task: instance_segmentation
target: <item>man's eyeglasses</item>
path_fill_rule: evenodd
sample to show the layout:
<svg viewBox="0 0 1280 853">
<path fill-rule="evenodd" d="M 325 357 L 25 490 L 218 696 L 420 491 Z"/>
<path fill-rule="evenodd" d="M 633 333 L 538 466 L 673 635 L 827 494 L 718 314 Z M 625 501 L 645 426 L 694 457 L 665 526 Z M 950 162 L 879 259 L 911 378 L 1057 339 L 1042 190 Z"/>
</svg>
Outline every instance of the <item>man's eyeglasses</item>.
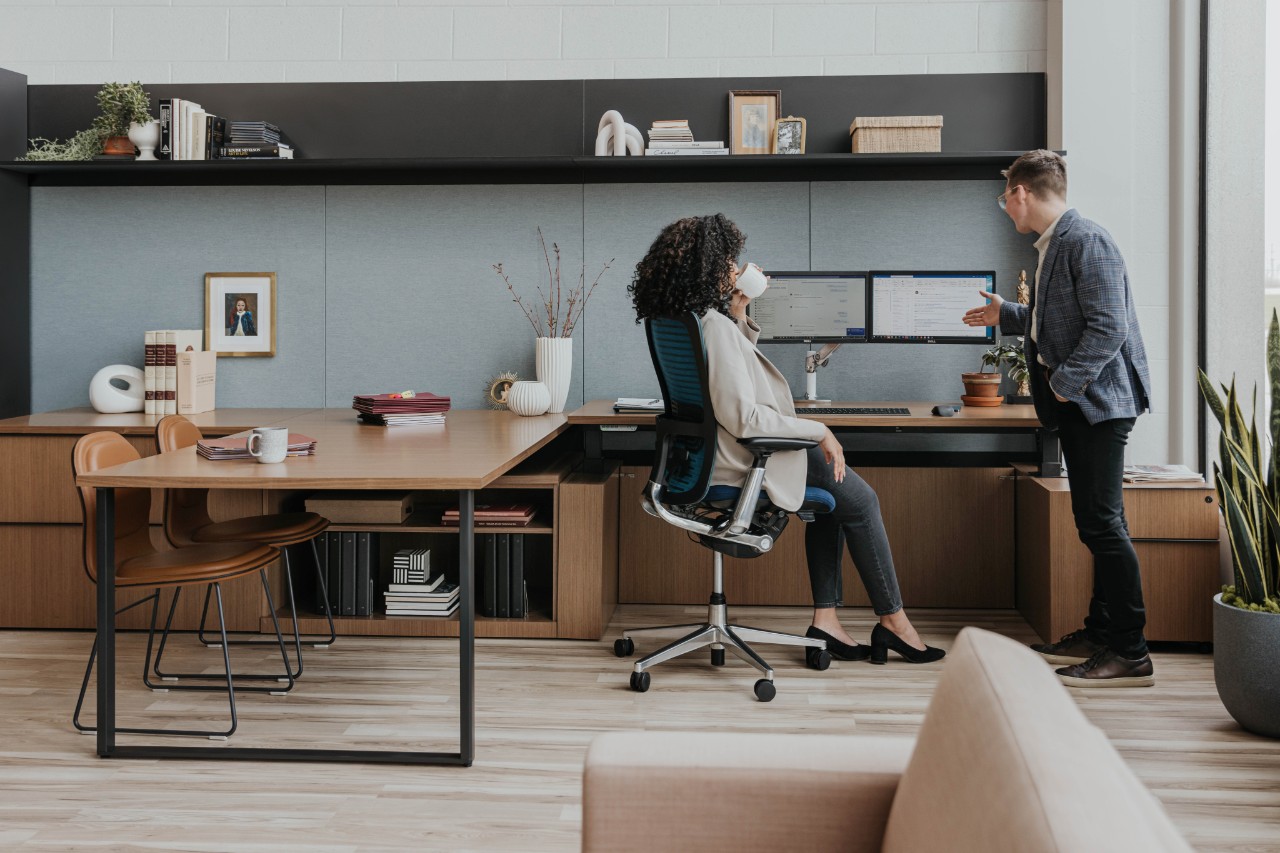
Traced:
<svg viewBox="0 0 1280 853">
<path fill-rule="evenodd" d="M 1000 209 L 1005 210 L 1007 206 L 1008 197 L 1018 189 L 1021 188 L 1026 188 L 1022 185 L 1017 185 L 1011 187 L 997 197 L 997 202 Z"/>
</svg>

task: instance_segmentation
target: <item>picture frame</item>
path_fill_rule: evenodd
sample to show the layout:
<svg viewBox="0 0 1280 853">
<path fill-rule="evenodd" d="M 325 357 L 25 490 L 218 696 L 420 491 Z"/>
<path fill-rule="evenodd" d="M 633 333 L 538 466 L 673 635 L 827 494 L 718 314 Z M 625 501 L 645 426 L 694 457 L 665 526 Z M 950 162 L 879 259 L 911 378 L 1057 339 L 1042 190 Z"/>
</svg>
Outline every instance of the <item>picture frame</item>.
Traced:
<svg viewBox="0 0 1280 853">
<path fill-rule="evenodd" d="M 245 357 L 272 357 L 276 355 L 277 311 L 277 277 L 275 272 L 211 272 L 205 274 L 205 337 L 207 349 L 216 352 L 218 356 Z"/>
<path fill-rule="evenodd" d="M 788 155 L 795 154 L 804 154 L 807 134 L 807 123 L 805 117 L 787 116 L 776 120 L 772 135 L 772 153 Z"/>
<path fill-rule="evenodd" d="M 781 90 L 730 90 L 729 97 L 730 154 L 770 154 L 773 144 L 771 140 L 775 123 L 780 115 Z"/>
</svg>

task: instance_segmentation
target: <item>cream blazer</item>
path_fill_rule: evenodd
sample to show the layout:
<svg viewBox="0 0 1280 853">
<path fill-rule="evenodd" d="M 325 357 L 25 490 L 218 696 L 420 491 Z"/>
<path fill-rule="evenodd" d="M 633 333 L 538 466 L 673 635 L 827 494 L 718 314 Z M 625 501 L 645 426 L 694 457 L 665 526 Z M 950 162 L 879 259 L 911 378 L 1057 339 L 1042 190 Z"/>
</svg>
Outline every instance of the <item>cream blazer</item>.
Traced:
<svg viewBox="0 0 1280 853">
<path fill-rule="evenodd" d="M 736 440 L 740 438 L 775 437 L 820 440 L 825 436 L 825 428 L 821 423 L 796 417 L 790 387 L 781 373 L 755 346 L 760 330 L 750 319 L 737 322 L 714 310 L 709 310 L 701 319 L 708 366 L 709 391 L 718 424 L 718 442 L 711 485 L 743 486 L 753 460 L 751 453 Z M 784 510 L 794 511 L 802 504 L 807 476 L 807 453 L 800 451 L 775 452 L 766 465 L 764 488 L 772 502 Z"/>
</svg>

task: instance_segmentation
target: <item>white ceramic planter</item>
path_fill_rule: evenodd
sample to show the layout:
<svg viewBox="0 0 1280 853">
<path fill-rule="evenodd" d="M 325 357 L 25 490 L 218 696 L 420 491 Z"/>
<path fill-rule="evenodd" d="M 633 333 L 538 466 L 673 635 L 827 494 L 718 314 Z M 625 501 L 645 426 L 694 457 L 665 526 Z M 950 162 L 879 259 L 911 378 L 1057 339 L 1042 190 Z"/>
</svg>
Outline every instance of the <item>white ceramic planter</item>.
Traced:
<svg viewBox="0 0 1280 853">
<path fill-rule="evenodd" d="M 573 338 L 552 338 L 540 337 L 536 339 L 535 362 L 537 379 L 546 386 L 550 396 L 550 404 L 547 411 L 554 413 L 563 412 L 568 394 L 572 376 Z"/>
<path fill-rule="evenodd" d="M 543 414 L 547 411 L 551 403 L 551 396 L 545 384 L 541 382 L 531 381 L 516 381 L 508 391 L 506 400 L 509 410 L 520 416 L 535 416 Z"/>
<path fill-rule="evenodd" d="M 135 122 L 131 123 L 128 134 L 129 140 L 138 148 L 139 153 L 136 159 L 140 161 L 153 161 L 157 159 L 153 153 L 160 141 L 160 129 L 158 121 L 153 120 L 145 125 L 141 125 Z"/>
</svg>

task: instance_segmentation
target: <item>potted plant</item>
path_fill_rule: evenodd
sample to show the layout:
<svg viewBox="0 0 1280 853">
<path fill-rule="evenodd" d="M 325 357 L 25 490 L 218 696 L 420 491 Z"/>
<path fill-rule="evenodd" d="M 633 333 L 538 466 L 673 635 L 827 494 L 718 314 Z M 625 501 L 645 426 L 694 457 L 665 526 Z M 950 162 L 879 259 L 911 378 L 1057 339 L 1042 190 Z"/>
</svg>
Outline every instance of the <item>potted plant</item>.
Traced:
<svg viewBox="0 0 1280 853">
<path fill-rule="evenodd" d="M 1007 395 L 1005 401 L 1011 404 L 1028 404 L 1032 402 L 1029 379 L 1030 375 L 1026 363 L 1025 352 L 1022 345 L 1023 337 L 1018 337 L 1018 344 L 1002 343 L 986 351 L 983 357 L 983 364 L 1004 365 L 1009 378 L 1017 387 L 1016 394 Z"/>
<path fill-rule="evenodd" d="M 573 331 L 583 314 L 588 300 L 614 259 L 605 262 L 600 272 L 589 288 L 585 284 L 585 261 L 580 273 L 579 284 L 564 292 L 561 281 L 561 254 L 558 244 L 553 242 L 549 253 L 540 226 L 536 231 L 548 274 L 548 289 L 546 294 L 537 286 L 540 304 L 537 310 L 525 304 L 516 291 L 501 263 L 493 264 L 493 269 L 504 281 L 512 297 L 531 324 L 535 332 L 535 366 L 537 381 L 546 385 L 550 398 L 548 412 L 558 413 L 564 410 L 571 380 Z"/>
<path fill-rule="evenodd" d="M 32 148 L 24 159 L 32 161 L 55 161 L 88 160 L 101 153 L 133 156 L 135 152 L 128 135 L 133 124 L 148 130 L 154 121 L 149 111 L 150 97 L 139 82 L 126 83 L 107 83 L 98 92 L 96 98 L 101 111 L 88 129 L 79 132 L 65 142 L 40 138 L 31 139 Z"/>
<path fill-rule="evenodd" d="M 1220 426 L 1219 458 L 1213 465 L 1220 510 L 1225 520 L 1232 560 L 1234 582 L 1214 598 L 1214 659 L 1215 681 L 1221 701 L 1234 719 L 1246 730 L 1271 737 L 1280 737 L 1280 517 L 1276 514 L 1280 503 L 1280 339 L 1280 320 L 1274 310 L 1267 342 L 1267 364 L 1271 395 L 1269 433 L 1261 436 L 1256 429 L 1256 412 L 1247 424 L 1241 412 L 1234 381 L 1224 389 L 1225 402 L 1202 370 L 1199 376 L 1199 388 Z M 1263 442 L 1268 445 L 1268 460 L 1263 459 Z"/>
<path fill-rule="evenodd" d="M 998 348 L 994 348 L 983 353 L 981 364 L 981 370 L 977 372 L 963 372 L 961 376 L 965 389 L 962 401 L 967 406 L 999 406 L 1004 400 L 999 395 L 999 387 L 1002 380 L 1001 374 L 994 369 L 1000 364 L 1000 357 L 995 354 Z M 988 367 L 993 368 L 989 373 Z"/>
</svg>

